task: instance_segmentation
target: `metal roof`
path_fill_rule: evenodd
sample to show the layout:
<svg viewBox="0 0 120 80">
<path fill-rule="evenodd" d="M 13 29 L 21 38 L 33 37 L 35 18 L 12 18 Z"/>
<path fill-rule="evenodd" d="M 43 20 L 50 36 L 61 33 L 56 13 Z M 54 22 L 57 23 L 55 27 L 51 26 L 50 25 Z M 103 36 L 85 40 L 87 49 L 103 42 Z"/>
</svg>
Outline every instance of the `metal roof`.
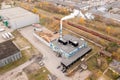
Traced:
<svg viewBox="0 0 120 80">
<path fill-rule="evenodd" d="M 15 54 L 20 51 L 12 42 L 13 41 L 5 41 L 7 42 L 0 43 L 0 60 L 10 56 L 14 54 Z"/>
<path fill-rule="evenodd" d="M 67 67 L 73 63 L 77 60 L 82 57 L 90 51 L 92 49 L 90 47 L 86 47 L 84 48 L 77 53 L 73 56 L 69 58 L 63 58 L 61 62 L 63 64 Z"/>
<path fill-rule="evenodd" d="M 69 40 L 76 41 L 79 43 L 78 47 L 74 47 L 70 44 L 64 45 L 58 42 L 58 40 L 53 40 L 52 43 L 57 47 L 63 51 L 67 53 L 69 53 L 79 47 L 83 45 L 85 44 L 83 43 L 87 43 L 85 41 L 80 39 L 81 38 L 77 38 L 73 36 L 69 35 L 64 35 L 63 38 L 64 40 L 69 41 Z"/>
<path fill-rule="evenodd" d="M 12 8 L 0 10 L 0 15 L 4 17 L 4 18 L 11 19 L 15 19 L 13 18 L 17 19 L 16 18 L 24 17 L 28 15 L 36 15 L 20 7 L 15 7 L 13 8 Z"/>
</svg>

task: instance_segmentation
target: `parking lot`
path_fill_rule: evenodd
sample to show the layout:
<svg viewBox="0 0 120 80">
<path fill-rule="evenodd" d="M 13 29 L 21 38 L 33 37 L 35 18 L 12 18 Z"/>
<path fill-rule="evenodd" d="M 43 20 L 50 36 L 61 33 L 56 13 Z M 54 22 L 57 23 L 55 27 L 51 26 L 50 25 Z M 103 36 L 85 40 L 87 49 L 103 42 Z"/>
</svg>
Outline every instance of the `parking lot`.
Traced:
<svg viewBox="0 0 120 80">
<path fill-rule="evenodd" d="M 0 22 L 0 29 L 4 29 L 5 30 L 1 30 L 0 33 L 0 43 L 5 41 L 9 39 L 2 38 L 4 37 L 1 35 L 9 32 L 12 32 L 13 30 L 8 28 L 4 26 L 2 22 Z"/>
</svg>

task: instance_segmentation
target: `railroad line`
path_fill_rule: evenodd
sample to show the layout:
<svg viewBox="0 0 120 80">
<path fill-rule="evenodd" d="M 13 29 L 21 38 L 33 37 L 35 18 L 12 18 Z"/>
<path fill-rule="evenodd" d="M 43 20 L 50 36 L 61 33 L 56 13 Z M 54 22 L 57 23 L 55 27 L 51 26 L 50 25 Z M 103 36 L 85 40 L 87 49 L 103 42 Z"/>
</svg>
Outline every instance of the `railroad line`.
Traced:
<svg viewBox="0 0 120 80">
<path fill-rule="evenodd" d="M 85 27 L 78 25 L 75 24 L 67 21 L 67 24 L 71 26 L 75 27 L 79 29 L 89 33 L 93 35 L 101 38 L 111 42 L 114 42 L 120 45 L 120 40 L 116 39 L 106 35 L 100 33 L 93 30 L 91 30 Z M 60 18 L 54 17 L 54 19 L 59 20 L 60 20 Z"/>
</svg>

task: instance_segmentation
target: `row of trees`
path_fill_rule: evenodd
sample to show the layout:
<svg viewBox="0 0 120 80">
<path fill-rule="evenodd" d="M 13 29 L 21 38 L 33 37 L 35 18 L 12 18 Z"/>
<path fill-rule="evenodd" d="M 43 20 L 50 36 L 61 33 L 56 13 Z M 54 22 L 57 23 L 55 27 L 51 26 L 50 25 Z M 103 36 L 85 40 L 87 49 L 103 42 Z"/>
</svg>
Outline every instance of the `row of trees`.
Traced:
<svg viewBox="0 0 120 80">
<path fill-rule="evenodd" d="M 65 15 L 70 13 L 70 12 L 67 8 L 63 7 L 59 7 L 45 1 L 41 2 L 35 7 L 51 12 L 54 13 L 62 14 Z"/>
<path fill-rule="evenodd" d="M 119 27 L 115 27 L 111 25 L 107 25 L 104 23 L 97 21 L 93 20 L 95 21 L 87 21 L 85 24 L 85 26 L 91 28 L 95 30 L 106 34 L 117 38 L 120 39 L 120 34 Z"/>
</svg>

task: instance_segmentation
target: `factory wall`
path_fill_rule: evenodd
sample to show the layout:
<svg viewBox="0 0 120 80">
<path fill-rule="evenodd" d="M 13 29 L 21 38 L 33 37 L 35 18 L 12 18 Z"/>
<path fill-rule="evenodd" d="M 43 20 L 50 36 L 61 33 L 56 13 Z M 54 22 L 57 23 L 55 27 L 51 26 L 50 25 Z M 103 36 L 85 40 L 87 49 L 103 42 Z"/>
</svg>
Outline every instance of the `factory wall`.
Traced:
<svg viewBox="0 0 120 80">
<path fill-rule="evenodd" d="M 85 43 L 72 51 L 68 53 L 67 53 L 61 49 L 56 46 L 51 42 L 50 44 L 50 48 L 53 48 L 51 49 L 59 54 L 61 54 L 62 57 L 69 58 L 73 56 L 79 51 L 83 48 L 85 48 L 87 45 L 87 43 Z"/>
<path fill-rule="evenodd" d="M 0 67 L 4 66 L 19 59 L 23 56 L 22 55 L 21 52 L 19 52 L 6 58 L 0 60 Z"/>
<path fill-rule="evenodd" d="M 34 14 L 28 14 L 30 15 L 25 15 L 21 17 L 9 20 L 8 19 L 9 26 L 13 29 L 15 29 L 23 27 L 30 25 L 34 23 L 39 23 L 39 16 Z"/>
</svg>

